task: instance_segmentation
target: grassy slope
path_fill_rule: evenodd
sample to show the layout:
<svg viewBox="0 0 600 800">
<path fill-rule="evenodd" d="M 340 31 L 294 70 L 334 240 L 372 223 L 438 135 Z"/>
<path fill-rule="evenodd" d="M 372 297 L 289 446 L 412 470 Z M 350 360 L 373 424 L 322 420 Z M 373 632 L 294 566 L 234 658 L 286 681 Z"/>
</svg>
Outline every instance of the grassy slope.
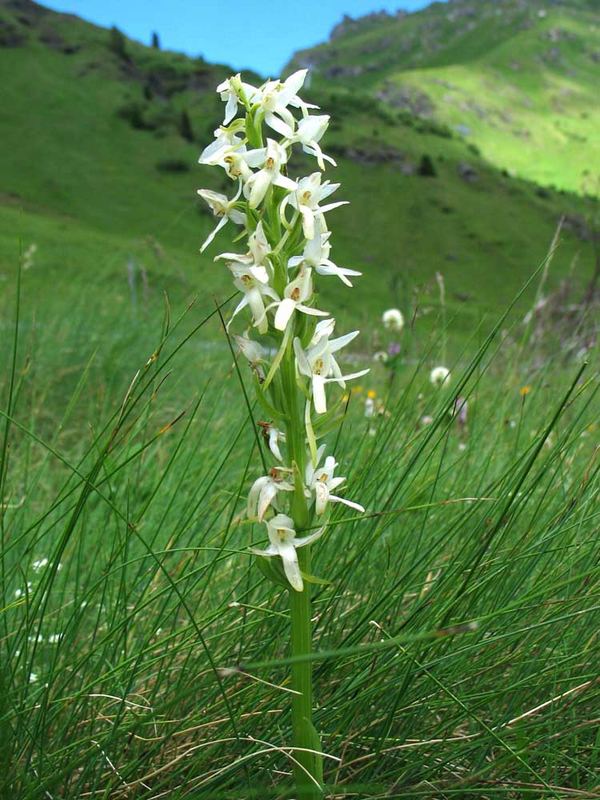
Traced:
<svg viewBox="0 0 600 800">
<path fill-rule="evenodd" d="M 468 131 L 468 140 L 477 144 L 485 158 L 500 167 L 511 169 L 524 178 L 574 191 L 598 192 L 593 170 L 600 156 L 600 111 L 596 95 L 600 30 L 591 4 L 569 3 L 547 8 L 547 4 L 535 2 L 524 5 L 513 0 L 503 0 L 498 4 L 465 2 L 449 6 L 438 4 L 403 19 L 373 22 L 355 26 L 338 39 L 296 55 L 293 63 L 315 63 L 317 70 L 315 83 L 331 83 L 331 68 L 342 69 L 338 82 L 393 99 L 398 92 L 426 95 L 431 105 L 426 111 L 453 128 Z M 361 70 L 358 75 L 348 75 L 353 66 Z M 469 9 L 473 15 L 461 15 Z"/>
<path fill-rule="evenodd" d="M 34 296 L 44 295 L 46 312 L 55 313 L 71 294 L 96 307 L 100 298 L 107 303 L 130 303 L 126 266 L 130 257 L 146 272 L 151 300 L 166 291 L 178 303 L 201 291 L 201 304 L 211 306 L 213 293 L 229 292 L 229 277 L 210 258 L 229 245 L 227 234 L 203 257 L 197 249 L 213 222 L 195 200 L 196 186 L 227 187 L 220 176 L 194 166 L 200 147 L 207 142 L 222 109 L 212 88 L 226 70 L 128 43 L 131 63 L 125 65 L 107 49 L 107 32 L 72 18 L 49 14 L 42 23 L 82 49 L 69 56 L 38 41 L 38 22 L 22 47 L 0 48 L 0 70 L 9 77 L 4 86 L 5 113 L 0 124 L 3 143 L 0 224 L 0 272 L 8 284 L 20 248 L 35 242 L 39 248 L 29 280 Z M 324 281 L 324 293 L 342 313 L 369 325 L 391 301 L 410 310 L 415 287 L 426 287 L 420 302 L 435 302 L 436 292 L 429 293 L 436 270 L 445 274 L 452 309 L 468 329 L 482 314 L 508 302 L 545 254 L 559 216 L 565 211 L 586 214 L 585 202 L 572 196 L 537 197 L 534 186 L 505 177 L 475 157 L 461 140 L 415 129 L 412 119 L 399 120 L 372 103 L 348 102 L 344 95 L 317 92 L 317 98 L 337 122 L 328 139 L 342 152 L 335 175 L 351 205 L 332 216 L 338 263 L 362 267 L 365 273 L 354 292 L 340 293 L 333 281 Z M 143 86 L 157 69 L 195 75 L 195 87 L 143 101 Z M 396 161 L 365 164 L 342 153 L 359 148 L 373 161 L 386 150 L 414 167 L 425 152 L 432 156 L 438 172 L 436 179 L 404 174 Z M 589 245 L 567 232 L 555 263 L 556 275 L 564 274 L 578 252 L 577 274 L 583 281 L 589 273 Z M 131 101 L 144 103 L 147 119 L 166 118 L 156 131 L 133 129 L 116 111 Z M 173 122 L 183 107 L 188 109 L 198 142 L 184 141 Z M 457 165 L 466 160 L 479 171 L 479 180 L 470 185 L 458 176 Z M 169 158 L 190 171 L 160 172 L 155 165 Z M 308 162 L 295 164 L 299 172 L 308 169 Z"/>
</svg>

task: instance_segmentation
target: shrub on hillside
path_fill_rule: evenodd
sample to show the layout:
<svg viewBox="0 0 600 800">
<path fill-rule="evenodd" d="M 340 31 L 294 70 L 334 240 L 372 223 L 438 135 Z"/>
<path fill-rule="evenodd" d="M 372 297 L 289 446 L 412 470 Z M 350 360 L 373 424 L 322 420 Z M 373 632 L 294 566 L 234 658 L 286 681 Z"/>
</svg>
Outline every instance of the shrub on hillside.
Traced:
<svg viewBox="0 0 600 800">
<path fill-rule="evenodd" d="M 139 130 L 153 130 L 157 127 L 152 121 L 147 118 L 146 109 L 145 105 L 137 101 L 128 101 L 117 110 L 117 116 L 127 121 L 132 128 Z"/>
<path fill-rule="evenodd" d="M 189 142 L 193 142 L 195 138 L 193 129 L 191 121 L 188 113 L 185 109 L 181 111 L 178 123 L 178 130 L 181 136 Z"/>
<path fill-rule="evenodd" d="M 190 170 L 190 165 L 186 160 L 175 158 L 170 158 L 158 161 L 155 166 L 159 172 L 178 173 L 186 172 Z"/>
<path fill-rule="evenodd" d="M 395 122 L 399 121 L 403 126 L 411 128 L 420 133 L 433 135 L 450 140 L 454 135 L 450 128 L 444 124 L 431 119 L 416 116 L 405 110 L 399 110 L 395 116 Z"/>
<path fill-rule="evenodd" d="M 437 173 L 432 158 L 428 154 L 424 154 L 421 158 L 417 172 L 420 176 L 427 177 L 436 177 Z"/>
<path fill-rule="evenodd" d="M 367 94 L 362 93 L 332 92 L 327 95 L 323 95 L 319 92 L 315 92 L 313 99 L 318 105 L 329 108 L 333 117 L 344 118 L 355 113 L 365 113 L 391 125 L 395 122 L 395 115 L 390 111 L 377 99 Z"/>
<path fill-rule="evenodd" d="M 2 18 L 0 26 L 0 47 L 17 47 L 21 45 L 26 41 L 26 37 L 21 29 L 10 19 Z"/>
<path fill-rule="evenodd" d="M 115 54 L 119 58 L 125 61 L 129 61 L 130 57 L 127 51 L 126 40 L 122 32 L 114 25 L 110 30 L 108 44 L 109 50 Z"/>
</svg>

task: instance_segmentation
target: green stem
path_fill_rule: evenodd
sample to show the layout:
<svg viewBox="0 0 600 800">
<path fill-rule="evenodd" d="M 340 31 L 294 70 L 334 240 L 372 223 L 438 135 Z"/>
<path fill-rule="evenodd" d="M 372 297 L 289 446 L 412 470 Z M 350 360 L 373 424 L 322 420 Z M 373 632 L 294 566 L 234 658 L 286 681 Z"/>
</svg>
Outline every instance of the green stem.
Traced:
<svg viewBox="0 0 600 800">
<path fill-rule="evenodd" d="M 293 755 L 299 765 L 294 767 L 294 774 L 299 800 L 318 800 L 323 797 L 322 784 L 322 758 L 318 753 L 320 749 L 320 742 L 312 721 L 313 692 L 312 681 L 312 665 L 310 661 L 292 663 L 292 689 L 299 693 L 292 696 Z M 301 593 L 290 589 L 291 647 L 292 657 L 310 654 L 312 650 L 311 633 L 311 605 L 310 590 L 307 584 Z M 300 567 L 303 572 L 310 571 L 310 559 L 309 546 L 298 551 Z"/>
<path fill-rule="evenodd" d="M 323 797 L 322 784 L 322 757 L 316 753 L 321 751 L 320 741 L 312 721 L 313 692 L 312 681 L 312 665 L 309 660 L 292 664 L 292 688 L 297 694 L 292 695 L 292 710 L 293 756 L 299 764 L 293 767 L 298 800 L 319 800 Z M 303 415 L 299 401 L 299 391 L 296 383 L 293 351 L 290 343 L 281 365 L 281 374 L 288 406 L 287 447 L 291 463 L 295 469 L 295 490 L 292 498 L 291 513 L 297 532 L 307 527 L 309 520 L 308 508 L 304 494 L 303 480 L 306 452 Z M 310 654 L 312 650 L 310 584 L 305 582 L 303 592 L 290 590 L 291 653 L 292 657 Z M 303 573 L 310 574 L 310 545 L 297 550 L 300 568 Z"/>
</svg>

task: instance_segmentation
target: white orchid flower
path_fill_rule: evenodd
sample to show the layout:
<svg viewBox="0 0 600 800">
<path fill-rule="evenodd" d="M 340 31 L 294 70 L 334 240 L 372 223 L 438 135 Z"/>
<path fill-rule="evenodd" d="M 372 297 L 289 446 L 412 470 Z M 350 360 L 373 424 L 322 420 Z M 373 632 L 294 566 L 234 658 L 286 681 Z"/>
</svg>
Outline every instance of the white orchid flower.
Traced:
<svg viewBox="0 0 600 800">
<path fill-rule="evenodd" d="M 286 438 L 285 434 L 270 423 L 266 422 L 258 422 L 270 451 L 277 460 L 281 462 L 283 459 L 279 446 L 279 442 L 285 442 Z"/>
<path fill-rule="evenodd" d="M 324 214 L 329 211 L 346 204 L 349 201 L 340 201 L 322 206 L 318 204 L 336 191 L 340 184 L 333 184 L 328 181 L 321 183 L 321 172 L 316 172 L 299 180 L 294 191 L 289 195 L 285 197 L 281 205 L 281 211 L 282 217 L 288 203 L 302 215 L 302 225 L 305 238 L 310 240 L 315 237 L 316 221 L 322 230 L 327 230 Z"/>
<path fill-rule="evenodd" d="M 254 260 L 254 263 L 262 264 L 267 262 L 267 257 L 271 251 L 271 247 L 264 232 L 262 221 L 260 221 L 257 226 L 254 232 L 248 239 L 249 249 L 249 253 Z"/>
<path fill-rule="evenodd" d="M 251 103 L 259 91 L 258 88 L 241 80 L 241 76 L 239 73 L 234 76 L 224 81 L 218 85 L 216 91 L 220 94 L 222 102 L 226 102 L 224 124 L 226 125 L 236 116 L 238 108 L 239 101 Z"/>
<path fill-rule="evenodd" d="M 234 285 L 245 295 L 234 311 L 228 326 L 242 309 L 249 305 L 253 318 L 253 324 L 262 335 L 268 331 L 268 323 L 264 301 L 265 297 L 276 301 L 280 299 L 277 294 L 269 285 L 269 277 L 265 267 L 258 265 L 247 265 L 231 262 L 227 264 L 234 277 Z"/>
<path fill-rule="evenodd" d="M 302 101 L 297 94 L 304 82 L 308 70 L 304 69 L 295 72 L 284 81 L 276 80 L 267 81 L 260 89 L 254 98 L 254 102 L 258 102 L 263 111 L 266 124 L 281 135 L 288 138 L 293 136 L 295 120 L 288 108 L 289 105 L 298 108 L 302 108 L 304 112 L 310 106 Z"/>
<path fill-rule="evenodd" d="M 352 283 L 347 276 L 361 276 L 361 272 L 337 266 L 329 257 L 331 246 L 328 241 L 331 234 L 328 231 L 321 233 L 317 230 L 314 238 L 307 241 L 302 255 L 290 258 L 288 262 L 288 268 L 294 268 L 302 264 L 312 268 L 319 274 L 325 276 L 336 275 L 347 286 L 352 287 Z"/>
<path fill-rule="evenodd" d="M 240 350 L 253 368 L 266 361 L 267 351 L 262 345 L 255 341 L 250 339 L 246 332 L 243 336 L 235 335 L 235 340 Z"/>
<path fill-rule="evenodd" d="M 266 148 L 264 152 L 264 159 L 261 169 L 247 178 L 244 188 L 244 194 L 248 200 L 250 208 L 256 208 L 264 198 L 267 191 L 271 185 L 279 186 L 292 192 L 296 187 L 296 183 L 281 173 L 281 166 L 287 162 L 288 155 L 286 149 L 273 139 L 268 139 Z"/>
<path fill-rule="evenodd" d="M 248 240 L 249 251 L 245 254 L 227 253 L 223 253 L 215 257 L 215 260 L 227 260 L 246 265 L 265 265 L 270 272 L 271 266 L 267 258 L 271 251 L 271 248 L 264 232 L 262 222 L 259 222 L 253 234 L 251 234 Z"/>
<path fill-rule="evenodd" d="M 249 252 L 245 254 L 225 253 L 216 256 L 215 260 L 228 260 L 227 265 L 234 277 L 234 286 L 244 293 L 244 297 L 235 309 L 230 321 L 228 327 L 233 319 L 245 306 L 249 306 L 253 315 L 253 323 L 263 335 L 268 329 L 268 323 L 266 315 L 266 309 L 263 298 L 266 297 L 276 302 L 280 302 L 280 296 L 269 286 L 269 279 L 273 269 L 267 258 L 270 251 L 270 246 L 264 232 L 261 221 L 255 231 L 249 238 Z"/>
<path fill-rule="evenodd" d="M 310 342 L 310 345 L 314 345 L 324 337 L 331 336 L 335 328 L 336 320 L 332 317 L 318 322 Z"/>
<path fill-rule="evenodd" d="M 214 148 L 200 163 L 212 166 L 221 166 L 226 172 L 231 179 L 236 180 L 248 181 L 253 175 L 252 168 L 260 167 L 264 160 L 265 149 L 261 148 L 248 151 L 244 145 L 223 143 L 218 147 Z"/>
<path fill-rule="evenodd" d="M 244 182 L 249 181 L 253 175 L 252 168 L 257 168 L 263 163 L 264 155 L 264 149 L 260 148 L 252 150 L 248 150 L 244 147 L 239 149 L 229 148 L 220 155 L 223 155 L 219 163 L 225 170 L 229 177 L 234 180 L 241 178 Z"/>
<path fill-rule="evenodd" d="M 201 189 L 197 192 L 208 204 L 215 217 L 220 218 L 217 225 L 204 242 L 199 251 L 203 252 L 214 239 L 216 235 L 225 225 L 230 219 L 234 224 L 243 225 L 246 223 L 246 214 L 235 207 L 236 203 L 240 197 L 242 186 L 240 182 L 236 195 L 230 200 L 226 195 L 206 189 Z"/>
<path fill-rule="evenodd" d="M 252 175 L 252 169 L 262 166 L 266 152 L 265 148 L 259 148 L 248 150 L 245 143 L 243 120 L 236 120 L 232 125 L 219 127 L 215 131 L 215 140 L 202 151 L 199 160 L 200 164 L 211 166 L 221 166 L 232 179 L 248 180 Z"/>
<path fill-rule="evenodd" d="M 290 143 L 300 143 L 304 152 L 317 157 L 317 162 L 321 170 L 325 169 L 325 160 L 334 166 L 337 166 L 335 160 L 329 156 L 323 153 L 318 143 L 326 131 L 329 123 L 330 117 L 327 115 L 314 115 L 303 117 L 298 123 L 296 132 L 290 140 Z"/>
<path fill-rule="evenodd" d="M 242 336 L 235 335 L 234 338 L 241 352 L 248 361 L 251 369 L 258 379 L 259 383 L 263 383 L 265 378 L 265 373 L 262 365 L 265 363 L 267 356 L 267 350 L 257 342 L 249 338 L 247 332 Z"/>
<path fill-rule="evenodd" d="M 301 592 L 304 587 L 296 550 L 313 542 L 323 535 L 325 527 L 305 537 L 300 538 L 296 537 L 293 520 L 285 514 L 278 514 L 266 523 L 268 536 L 271 543 L 263 550 L 250 548 L 251 552 L 258 556 L 265 557 L 281 557 L 285 574 L 290 584 L 294 590 Z"/>
<path fill-rule="evenodd" d="M 199 164 L 214 165 L 214 160 L 215 153 L 224 148 L 230 147 L 236 149 L 244 146 L 245 138 L 245 129 L 244 120 L 239 119 L 228 125 L 222 125 L 213 131 L 214 141 L 204 148 L 199 158 Z"/>
<path fill-rule="evenodd" d="M 303 350 L 299 338 L 294 338 L 294 348 L 298 371 L 311 379 L 314 406 L 317 413 L 325 413 L 327 409 L 325 389 L 325 383 L 336 382 L 345 389 L 345 381 L 360 377 L 368 373 L 368 369 L 346 375 L 342 374 L 341 370 L 333 354 L 349 343 L 358 335 L 360 331 L 355 331 L 330 341 L 329 337 L 335 324 L 335 320 L 325 320 L 317 325 L 314 336 L 307 350 Z"/>
<path fill-rule="evenodd" d="M 247 508 L 247 514 L 250 519 L 257 519 L 262 522 L 266 512 L 279 491 L 294 492 L 294 485 L 285 479 L 287 473 L 291 473 L 291 470 L 279 467 L 275 467 L 270 470 L 269 475 L 258 478 L 251 487 L 248 497 Z"/>
<path fill-rule="evenodd" d="M 289 283 L 284 290 L 284 298 L 276 304 L 277 308 L 274 320 L 274 325 L 277 330 L 284 331 L 293 315 L 297 311 L 310 315 L 327 317 L 329 313 L 311 307 L 304 304 L 312 297 L 313 291 L 312 280 L 311 276 L 312 270 L 308 268 L 302 268 L 298 277 Z"/>
<path fill-rule="evenodd" d="M 306 468 L 306 473 L 305 477 L 307 490 L 307 497 L 311 497 L 311 492 L 315 492 L 315 508 L 317 515 L 321 515 L 325 512 L 328 503 L 341 503 L 349 507 L 364 513 L 364 506 L 333 494 L 331 493 L 347 480 L 343 477 L 334 477 L 334 472 L 338 465 L 333 456 L 327 456 L 323 466 L 318 466 L 325 450 L 325 445 L 322 445 L 317 452 L 316 467 L 310 461 Z"/>
<path fill-rule="evenodd" d="M 286 438 L 283 432 L 271 426 L 268 435 L 268 445 L 271 452 L 280 462 L 283 460 L 279 446 L 279 441 L 285 441 Z"/>
</svg>

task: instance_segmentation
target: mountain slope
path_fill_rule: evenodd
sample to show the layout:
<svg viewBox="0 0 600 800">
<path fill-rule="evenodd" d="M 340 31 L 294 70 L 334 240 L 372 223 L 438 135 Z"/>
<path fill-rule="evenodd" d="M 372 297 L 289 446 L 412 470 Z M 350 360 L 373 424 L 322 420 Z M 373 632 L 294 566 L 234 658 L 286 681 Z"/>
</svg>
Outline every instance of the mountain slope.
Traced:
<svg viewBox="0 0 600 800">
<path fill-rule="evenodd" d="M 0 159 L 0 275 L 9 289 L 19 250 L 37 244 L 36 261 L 27 276 L 30 297 L 44 297 L 43 313 L 51 314 L 67 295 L 96 308 L 104 304 L 129 304 L 131 271 L 140 277 L 149 303 L 160 301 L 165 290 L 176 304 L 199 293 L 202 308 L 213 308 L 213 296 L 230 292 L 229 274 L 211 260 L 216 253 L 232 247 L 228 230 L 202 257 L 197 250 L 214 222 L 195 194 L 199 185 L 232 192 L 228 179 L 196 166 L 197 156 L 222 116 L 222 105 L 213 88 L 228 72 L 227 68 L 148 48 L 73 17 L 55 14 L 24 0 L 12 0 L 1 5 L 4 26 L 0 51 L 4 105 L 0 131 L 4 145 Z M 334 119 L 324 146 L 340 163 L 329 177 L 342 181 L 341 197 L 352 204 L 332 214 L 336 261 L 365 271 L 354 292 L 342 292 L 329 280 L 322 290 L 344 317 L 370 327 L 390 303 L 423 314 L 426 328 L 437 298 L 435 272 L 444 273 L 451 313 L 457 314 L 457 328 L 470 331 L 484 312 L 495 312 L 511 299 L 544 256 L 561 214 L 569 217 L 550 278 L 556 282 L 575 263 L 575 280 L 585 282 L 591 273 L 591 233 L 585 221 L 591 205 L 579 197 L 541 190 L 490 167 L 459 137 L 438 126 L 388 109 L 375 99 L 314 87 L 314 98 Z M 313 165 L 300 159 L 290 166 L 293 177 L 302 174 Z"/>
<path fill-rule="evenodd" d="M 597 3 L 584 1 L 456 0 L 447 4 L 436 3 L 417 14 L 378 14 L 355 20 L 346 19 L 333 32 L 329 42 L 296 54 L 288 68 L 312 65 L 315 85 L 337 84 L 348 90 L 366 91 L 391 105 L 444 123 L 476 145 L 487 160 L 524 178 L 574 191 L 596 192 L 600 157 L 600 106 L 597 89 L 600 72 L 600 22 Z"/>
</svg>

